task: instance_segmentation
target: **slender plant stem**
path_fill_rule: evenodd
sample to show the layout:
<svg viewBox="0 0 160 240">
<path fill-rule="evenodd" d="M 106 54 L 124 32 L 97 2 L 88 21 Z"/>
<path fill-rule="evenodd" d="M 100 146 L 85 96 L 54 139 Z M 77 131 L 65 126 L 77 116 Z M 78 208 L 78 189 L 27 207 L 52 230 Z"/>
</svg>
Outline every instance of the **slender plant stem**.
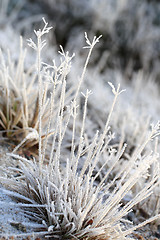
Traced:
<svg viewBox="0 0 160 240">
<path fill-rule="evenodd" d="M 38 37 L 37 42 L 38 49 L 37 54 L 37 63 L 38 77 L 39 93 L 39 117 L 38 115 L 39 119 L 39 161 L 40 171 L 42 167 L 42 141 L 41 137 L 42 133 L 41 134 L 42 126 L 41 120 L 42 110 L 42 86 L 41 69 L 41 39 L 42 38 Z"/>
</svg>

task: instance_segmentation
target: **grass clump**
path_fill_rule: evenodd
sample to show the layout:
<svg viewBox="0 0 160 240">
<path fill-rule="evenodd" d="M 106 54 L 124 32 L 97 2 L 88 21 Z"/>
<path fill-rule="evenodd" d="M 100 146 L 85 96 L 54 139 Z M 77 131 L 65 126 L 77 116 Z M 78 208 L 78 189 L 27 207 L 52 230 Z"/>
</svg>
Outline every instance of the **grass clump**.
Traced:
<svg viewBox="0 0 160 240">
<path fill-rule="evenodd" d="M 20 52 L 19 56 L 18 63 L 13 62 L 8 52 L 8 59 L 0 50 L 0 58 L 1 62 L 0 67 L 0 106 L 0 131 L 3 137 L 2 141 L 6 139 L 13 143 L 15 145 L 19 145 L 15 148 L 18 149 L 22 145 L 29 148 L 36 146 L 35 151 L 38 146 L 39 126 L 39 121 L 38 117 L 39 111 L 39 103 L 38 105 L 39 98 L 37 86 L 37 77 L 35 74 L 35 65 L 31 66 L 30 68 L 26 70 L 25 65 L 26 50 L 27 49 L 23 50 L 23 41 L 20 37 Z M 46 98 L 47 90 L 47 83 L 44 88 L 43 100 L 42 101 L 44 106 L 43 111 L 41 118 L 42 125 L 45 129 L 49 112 L 49 105 Z M 42 134 L 41 139 L 45 138 Z"/>
<path fill-rule="evenodd" d="M 41 51 L 45 43 L 41 38 L 50 30 L 43 19 L 45 27 L 41 30 L 35 31 L 37 38 L 37 44 L 30 39 L 29 43 L 37 52 L 37 73 L 39 86 L 38 111 L 38 133 L 39 153 L 38 162 L 28 160 L 12 153 L 11 156 L 19 160 L 19 168 L 9 168 L 9 172 L 6 170 L 6 177 L 1 177 L 0 181 L 7 190 L 3 189 L 4 192 L 13 197 L 18 201 L 17 205 L 21 206 L 26 216 L 30 218 L 31 222 L 37 222 L 34 235 L 40 235 L 48 237 L 52 239 L 81 239 L 96 240 L 112 239 L 117 240 L 132 239 L 130 235 L 136 229 L 158 218 L 159 214 L 134 227 L 127 219 L 127 215 L 135 205 L 151 195 L 152 191 L 158 183 L 159 170 L 158 165 L 158 154 L 154 152 L 143 155 L 143 150 L 150 141 L 159 134 L 159 123 L 152 127 L 145 140 L 141 145 L 137 147 L 132 156 L 130 156 L 123 168 L 119 168 L 111 178 L 111 174 L 119 165 L 126 147 L 123 142 L 123 147 L 116 151 L 110 144 L 113 135 L 109 133 L 109 126 L 112 113 L 118 97 L 121 93 L 120 84 L 116 89 L 111 82 L 110 84 L 114 97 L 112 105 L 102 133 L 96 132 L 92 140 L 89 141 L 85 133 L 87 113 L 87 106 L 90 90 L 82 94 L 84 98 L 84 104 L 83 113 L 79 110 L 77 105 L 80 98 L 80 91 L 84 78 L 89 59 L 93 49 L 99 38 L 94 37 L 92 42 L 88 39 L 87 34 L 85 35 L 87 46 L 89 53 L 81 76 L 77 85 L 76 91 L 72 93 L 72 98 L 68 102 L 67 87 L 67 76 L 70 70 L 72 56 L 71 57 L 61 49 L 60 53 L 64 59 L 59 68 L 55 66 L 46 65 L 45 70 L 51 69 L 44 74 L 41 59 Z M 50 112 L 47 124 L 44 140 L 44 144 L 42 146 L 42 118 L 44 109 L 43 100 L 44 93 L 43 88 L 44 84 L 43 80 L 44 76 L 49 79 L 53 79 L 53 90 L 51 97 L 49 106 Z M 136 183 L 146 178 L 144 186 L 137 194 L 122 206 L 122 200 L 129 194 Z M 106 156 L 105 161 L 101 168 L 95 173 L 96 166 L 105 151 L 109 152 Z M 47 143 L 47 139 L 48 133 L 52 132 L 53 124 L 54 127 L 51 145 Z M 48 163 L 44 164 L 46 156 L 46 150 L 50 152 Z M 98 180 L 106 164 L 108 166 L 105 174 Z M 69 141 L 70 145 L 70 151 L 66 151 L 65 146 Z M 153 175 L 149 177 L 150 167 L 154 167 Z M 59 73 L 60 81 L 57 86 L 57 73 Z M 31 232 L 28 233 L 16 236 L 24 236 L 31 235 Z M 78 133 L 77 125 L 82 127 Z M 18 177 L 13 173 L 19 172 Z M 66 112 L 66 103 L 68 103 L 67 108 Z"/>
</svg>

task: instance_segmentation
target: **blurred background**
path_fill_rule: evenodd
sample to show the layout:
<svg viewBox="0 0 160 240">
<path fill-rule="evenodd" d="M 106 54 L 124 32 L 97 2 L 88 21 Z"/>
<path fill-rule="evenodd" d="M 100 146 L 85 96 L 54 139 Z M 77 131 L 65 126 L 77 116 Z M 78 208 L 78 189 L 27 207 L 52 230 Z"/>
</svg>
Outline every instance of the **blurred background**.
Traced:
<svg viewBox="0 0 160 240">
<path fill-rule="evenodd" d="M 40 27 L 42 17 L 45 17 L 52 27 L 53 25 L 53 30 L 49 40 L 50 45 L 58 49 L 60 44 L 67 50 L 74 52 L 78 49 L 82 48 L 84 39 L 84 32 L 87 32 L 89 36 L 97 36 L 102 34 L 103 36 L 95 51 L 92 60 L 92 64 L 102 61 L 100 72 L 102 73 L 108 69 L 118 69 L 122 72 L 126 79 L 131 79 L 133 72 L 143 69 L 147 75 L 151 73 L 156 82 L 160 80 L 160 1 L 152 0 L 83 0 L 79 1 L 75 0 L 0 0 L 0 48 L 5 47 L 6 41 L 5 35 L 7 31 L 8 38 L 14 42 L 15 40 L 8 28 L 12 28 L 13 32 L 28 37 L 32 35 L 33 29 Z M 7 45 L 11 44 L 8 41 Z"/>
</svg>

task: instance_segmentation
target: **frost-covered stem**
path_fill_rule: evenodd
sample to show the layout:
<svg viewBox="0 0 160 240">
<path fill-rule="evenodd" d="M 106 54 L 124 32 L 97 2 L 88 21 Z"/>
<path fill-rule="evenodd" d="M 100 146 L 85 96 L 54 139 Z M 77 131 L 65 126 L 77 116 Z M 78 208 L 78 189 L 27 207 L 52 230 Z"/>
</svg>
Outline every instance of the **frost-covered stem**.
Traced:
<svg viewBox="0 0 160 240">
<path fill-rule="evenodd" d="M 55 162 L 55 166 L 58 170 L 59 168 L 59 163 L 60 153 L 62 141 L 63 140 L 62 135 L 63 137 L 62 131 L 63 113 L 64 109 L 65 93 L 66 86 L 66 82 L 65 80 L 63 81 L 62 90 L 60 104 L 61 108 L 60 106 L 60 116 L 58 116 L 59 120 L 59 126 L 58 141 L 58 145 L 54 160 Z"/>
<path fill-rule="evenodd" d="M 116 158 L 113 164 L 114 165 L 111 165 L 106 174 L 102 179 L 98 186 L 100 186 L 98 187 L 102 186 L 105 181 L 116 165 L 123 154 L 126 148 L 126 143 L 120 151 L 119 149 L 117 156 L 116 154 Z M 101 171 L 105 165 L 106 165 L 108 161 L 102 166 L 102 167 L 99 171 L 100 173 Z M 99 174 L 98 172 L 94 178 L 95 180 L 97 176 L 98 177 Z M 112 153 L 109 159 L 110 160 L 112 156 Z"/>
<path fill-rule="evenodd" d="M 53 113 L 54 104 L 54 100 L 56 87 L 57 75 L 57 73 L 56 73 L 54 86 L 53 89 L 51 100 L 51 106 L 50 104 L 51 110 Z M 52 160 L 53 156 L 54 147 L 56 135 L 57 133 L 57 127 L 55 131 L 54 134 L 54 138 L 53 139 L 51 151 L 49 164 L 51 165 Z M 53 114 L 51 112 L 50 117 L 53 117 L 51 115 Z M 55 125 L 57 126 L 57 124 Z"/>
<path fill-rule="evenodd" d="M 89 52 L 86 60 L 85 63 L 82 74 L 81 75 L 77 89 L 75 96 L 74 101 L 76 101 L 80 88 L 84 79 L 84 74 L 85 76 L 86 71 L 89 61 L 92 51 L 96 43 L 100 41 L 99 40 L 101 36 L 97 37 L 99 38 L 94 37 L 93 41 L 91 44 L 90 41 L 88 39 L 87 35 L 85 32 L 86 41 L 89 46 L 83 48 L 89 48 Z"/>
<path fill-rule="evenodd" d="M 51 94 L 50 107 L 50 111 L 48 123 L 47 128 L 46 134 L 43 147 L 42 158 L 43 159 L 42 162 L 44 161 L 46 148 L 47 146 L 48 135 L 50 130 L 51 125 L 51 121 L 53 116 L 54 100 L 55 95 L 56 83 L 54 83 L 54 85 L 53 90 Z"/>
<path fill-rule="evenodd" d="M 35 36 L 36 34 L 37 42 L 36 44 L 31 38 L 29 39 L 28 40 L 28 45 L 34 49 L 37 53 L 37 72 L 38 80 L 39 94 L 38 98 L 39 104 L 39 112 L 38 116 L 39 124 L 39 161 L 40 173 L 42 169 L 42 149 L 42 112 L 42 100 L 43 96 L 42 87 L 42 82 L 41 67 L 42 63 L 41 58 L 41 52 L 43 48 L 46 44 L 46 42 L 44 39 L 42 42 L 42 36 L 48 33 L 52 27 L 48 27 L 47 28 L 48 24 L 43 17 L 42 19 L 44 23 L 44 26 L 42 30 L 40 28 L 38 31 L 34 30 Z"/>
<path fill-rule="evenodd" d="M 66 57 L 65 65 L 63 70 L 62 79 L 63 79 L 62 82 L 62 86 L 60 102 L 60 108 L 58 116 L 60 115 L 59 120 L 59 132 L 58 136 L 59 136 L 58 142 L 58 146 L 55 156 L 55 165 L 59 170 L 59 162 L 61 147 L 62 142 L 65 132 L 62 132 L 62 129 L 63 125 L 62 127 L 64 112 L 65 97 L 66 87 L 66 82 L 67 70 L 69 63 Z M 65 126 L 64 129 L 66 129 Z"/>
<path fill-rule="evenodd" d="M 89 61 L 89 60 L 91 56 L 92 51 L 96 43 L 100 41 L 99 40 L 101 36 L 97 38 L 95 36 L 92 43 L 89 42 L 91 41 L 89 41 L 86 33 L 85 32 L 86 41 L 89 46 L 86 48 L 89 48 L 89 52 L 86 60 L 85 63 L 80 79 L 78 85 L 77 90 L 75 94 L 75 96 L 73 102 L 74 106 L 76 106 L 77 99 L 78 93 L 79 95 L 80 88 L 84 79 L 84 78 L 86 71 Z M 72 152 L 71 156 L 73 156 L 74 150 L 74 138 L 72 137 Z M 75 127 L 73 127 L 73 131 L 72 136 L 76 136 L 75 135 Z M 74 120 L 75 122 L 75 119 Z"/>
<path fill-rule="evenodd" d="M 97 131 L 93 140 L 89 148 L 89 150 L 88 155 L 84 163 L 80 173 L 80 177 L 84 177 L 83 176 L 86 170 L 89 165 L 90 161 L 91 162 L 93 158 L 93 151 L 96 146 L 96 142 L 98 137 L 98 131 Z"/>
<path fill-rule="evenodd" d="M 68 182 L 69 176 L 69 169 L 70 165 L 69 160 L 68 158 L 66 161 L 66 170 L 65 179 L 64 192 L 64 199 L 67 200 L 68 191 L 68 187 L 69 181 Z"/>
<path fill-rule="evenodd" d="M 78 151 L 76 159 L 79 159 L 80 157 L 83 146 L 83 137 L 85 125 L 85 121 L 87 112 L 87 106 L 88 98 L 90 93 L 91 92 L 87 90 L 86 95 L 86 97 L 84 94 L 85 100 L 84 109 L 83 113 L 83 117 L 81 129 L 80 138 L 79 144 Z M 76 173 L 77 165 L 78 163 L 77 160 L 74 167 L 75 171 L 74 173 Z"/>
<path fill-rule="evenodd" d="M 57 162 L 60 156 L 60 148 L 65 132 L 67 127 L 64 127 L 64 132 L 61 131 L 63 130 L 62 127 L 64 126 L 62 126 L 64 111 L 65 98 L 66 88 L 66 78 L 68 73 L 69 63 L 73 56 L 70 59 L 68 56 L 68 51 L 66 55 L 65 54 L 62 47 L 61 46 L 61 51 L 63 52 L 59 52 L 65 59 L 65 65 L 61 64 L 60 68 L 61 70 L 61 77 L 60 82 L 62 82 L 62 86 L 60 98 L 59 105 L 57 113 L 56 129 L 55 131 L 53 140 L 52 145 L 50 157 L 50 164 L 53 164 L 53 161 L 56 160 L 56 162 Z M 53 152 L 55 147 L 55 143 L 57 135 L 58 135 L 59 139 L 58 140 L 58 147 L 55 156 L 54 160 L 53 157 Z M 56 74 L 56 79 L 57 77 L 57 72 Z M 58 134 L 58 130 L 59 128 L 59 132 Z M 62 70 L 61 68 L 62 65 Z"/>
<path fill-rule="evenodd" d="M 13 153 L 17 151 L 27 140 L 26 136 L 14 149 L 12 152 Z"/>
<path fill-rule="evenodd" d="M 40 170 L 42 170 L 42 137 L 41 139 L 42 133 L 42 121 L 41 123 L 42 117 L 42 94 L 43 96 L 42 91 L 42 85 L 41 68 L 41 44 L 42 46 L 41 41 L 41 36 L 39 36 L 41 35 L 37 36 L 37 70 L 38 78 L 39 94 L 39 117 L 38 115 L 39 121 L 39 162 Z"/>
<path fill-rule="evenodd" d="M 85 208 L 81 213 L 81 217 L 78 224 L 78 229 L 76 230 L 80 230 L 82 226 L 84 220 L 90 210 L 93 206 L 95 200 L 97 196 L 97 194 L 93 194 L 92 197 L 88 203 L 85 207 Z"/>
<path fill-rule="evenodd" d="M 100 142 L 104 140 L 105 137 L 108 130 L 109 125 L 113 111 L 114 108 L 118 97 L 120 93 L 119 89 L 120 91 L 120 84 L 118 84 L 118 87 L 116 92 L 115 95 L 111 108 L 106 122 L 103 133 L 100 139 Z"/>
<path fill-rule="evenodd" d="M 57 119 L 55 126 L 56 124 L 56 128 L 54 134 L 54 138 L 53 138 L 51 150 L 50 155 L 50 161 L 49 159 L 50 167 L 52 165 L 53 161 L 53 154 L 55 146 L 55 143 L 57 135 L 59 125 L 58 124 L 58 116 Z M 59 110 L 58 113 L 59 115 Z"/>
<path fill-rule="evenodd" d="M 126 123 L 126 119 L 123 119 L 122 127 L 121 132 L 121 136 L 120 141 L 118 145 L 118 152 L 122 150 L 121 149 L 123 148 L 123 146 L 125 139 L 125 129 Z"/>
<path fill-rule="evenodd" d="M 75 140 L 75 133 L 76 119 L 77 112 L 76 111 L 77 107 L 76 106 L 76 101 L 74 101 L 73 104 L 73 122 L 72 133 L 72 137 L 71 152 L 71 161 L 73 161 L 74 152 L 75 148 L 74 142 Z"/>
<path fill-rule="evenodd" d="M 117 89 L 115 92 L 115 88 L 114 90 L 112 85 L 112 90 L 115 96 L 110 110 L 107 120 L 105 125 L 104 130 L 94 151 L 93 156 L 96 156 L 92 166 L 92 172 L 93 170 L 96 165 L 99 158 L 99 156 L 101 152 L 102 147 L 104 142 L 104 140 L 109 129 L 109 125 L 112 113 L 116 103 L 117 99 L 119 95 L 122 91 L 118 91 L 120 90 L 120 84 L 119 84 Z"/>
<path fill-rule="evenodd" d="M 86 71 L 89 61 L 92 51 L 94 46 L 91 48 L 90 48 L 87 58 L 85 62 L 85 63 L 82 74 L 81 75 L 77 89 L 74 100 L 75 102 L 77 99 L 77 97 L 80 90 L 80 88 L 84 79 L 84 78 Z"/>
<path fill-rule="evenodd" d="M 57 113 L 57 120 L 55 126 L 56 124 L 56 130 L 55 128 L 54 136 L 51 149 L 50 158 L 50 166 L 54 163 L 53 156 L 54 151 L 55 147 L 56 137 L 57 139 L 57 134 L 59 134 L 59 142 L 58 144 L 61 144 L 62 138 L 61 127 L 62 129 L 62 121 L 61 123 L 63 116 L 64 100 L 65 94 L 65 90 L 66 84 L 65 79 L 62 86 L 62 87 L 60 99 L 59 105 Z M 55 156 L 56 158 L 57 153 L 59 152 L 57 152 Z M 59 133 L 58 131 L 59 129 Z M 57 145 L 59 146 L 61 145 Z M 58 149 L 56 150 L 58 151 Z"/>
</svg>

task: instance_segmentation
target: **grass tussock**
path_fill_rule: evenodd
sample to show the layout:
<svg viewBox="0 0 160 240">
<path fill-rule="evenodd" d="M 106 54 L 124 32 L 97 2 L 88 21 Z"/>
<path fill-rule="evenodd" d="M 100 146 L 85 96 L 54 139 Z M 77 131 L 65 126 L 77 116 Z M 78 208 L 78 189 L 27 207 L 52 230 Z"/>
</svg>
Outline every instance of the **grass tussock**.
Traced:
<svg viewBox="0 0 160 240">
<path fill-rule="evenodd" d="M 20 42 L 20 52 L 19 56 L 18 63 L 13 62 L 9 53 L 8 54 L 8 58 L 0 51 L 0 58 L 1 62 L 0 67 L 0 106 L 0 130 L 3 136 L 2 140 L 11 140 L 14 144 L 18 145 L 15 150 L 21 146 L 29 148 L 36 146 L 35 151 L 38 146 L 39 128 L 39 121 L 38 117 L 39 111 L 39 103 L 38 105 L 39 98 L 37 86 L 37 77 L 35 73 L 35 66 L 31 66 L 30 68 L 26 70 L 25 65 L 26 50 L 27 49 L 23 50 L 23 41 L 21 37 Z M 46 96 L 48 87 L 46 83 L 42 96 L 42 100 L 44 108 L 42 113 L 41 120 L 43 128 L 45 128 L 49 114 L 49 105 Z M 44 135 L 42 134 L 41 138 L 43 139 Z"/>
<path fill-rule="evenodd" d="M 111 239 L 115 240 L 132 239 L 131 234 L 136 229 L 158 218 L 159 214 L 137 225 L 133 225 L 127 219 L 127 214 L 132 211 L 133 207 L 151 195 L 153 190 L 157 186 L 159 179 L 159 172 L 158 155 L 156 151 L 150 152 L 143 154 L 146 145 L 156 137 L 159 133 L 159 123 L 152 125 L 143 143 L 136 147 L 133 155 L 129 156 L 123 167 L 119 167 L 123 159 L 126 145 L 123 141 L 120 148 L 116 149 L 110 145 L 113 135 L 109 132 L 111 116 L 118 98 L 122 91 L 119 84 L 117 88 L 111 83 L 109 83 L 114 97 L 102 133 L 96 132 L 91 140 L 87 137 L 86 132 L 87 105 L 90 92 L 82 93 L 84 104 L 83 111 L 78 107 L 81 97 L 80 93 L 88 63 L 95 44 L 99 42 L 99 38 L 94 37 L 91 42 L 85 33 L 85 36 L 88 50 L 88 54 L 83 71 L 79 79 L 76 89 L 68 96 L 67 79 L 71 66 L 72 57 L 61 48 L 60 54 L 62 58 L 59 68 L 53 61 L 53 65 L 43 64 L 41 58 L 41 51 L 45 45 L 45 41 L 41 38 L 51 29 L 43 18 L 44 24 L 44 28 L 35 32 L 37 39 L 37 43 L 30 39 L 28 44 L 37 52 L 36 73 L 35 77 L 38 81 L 37 109 L 34 113 L 38 110 L 36 126 L 29 126 L 38 132 L 37 139 L 38 140 L 39 152 L 38 162 L 34 161 L 30 161 L 13 153 L 9 155 L 19 160 L 19 168 L 10 168 L 6 170 L 6 177 L 0 177 L 0 180 L 3 185 L 3 192 L 11 196 L 16 199 L 17 203 L 22 209 L 24 214 L 31 219 L 30 226 L 33 222 L 37 222 L 35 229 L 35 235 L 42 235 L 54 239 L 83 239 L 94 240 Z M 122 203 L 125 198 L 128 194 L 132 194 L 132 190 L 136 184 L 141 181 L 144 183 L 142 188 L 127 202 Z M 43 144 L 42 145 L 43 129 L 43 117 L 46 106 L 47 101 L 50 110 L 45 131 Z M 53 86 L 50 98 L 47 98 L 47 93 L 44 89 L 46 79 L 50 82 Z M 97 166 L 103 156 L 104 152 L 107 152 L 103 165 L 97 170 Z M 48 145 L 48 140 L 47 136 L 53 132 L 52 140 Z M 50 153 L 47 164 L 44 164 L 46 156 L 46 151 Z M 70 142 L 70 148 L 64 147 Z M 16 121 L 19 128 L 20 121 Z M 29 233 L 16 236 L 29 235 Z M 106 166 L 105 175 L 103 170 Z M 5 129 L 11 131 L 16 129 Z M 152 168 L 152 175 L 149 174 Z M 19 175 L 15 176 L 18 170 Z M 80 126 L 80 131 L 76 126 Z M 35 115 L 32 115 L 32 121 Z"/>
</svg>

